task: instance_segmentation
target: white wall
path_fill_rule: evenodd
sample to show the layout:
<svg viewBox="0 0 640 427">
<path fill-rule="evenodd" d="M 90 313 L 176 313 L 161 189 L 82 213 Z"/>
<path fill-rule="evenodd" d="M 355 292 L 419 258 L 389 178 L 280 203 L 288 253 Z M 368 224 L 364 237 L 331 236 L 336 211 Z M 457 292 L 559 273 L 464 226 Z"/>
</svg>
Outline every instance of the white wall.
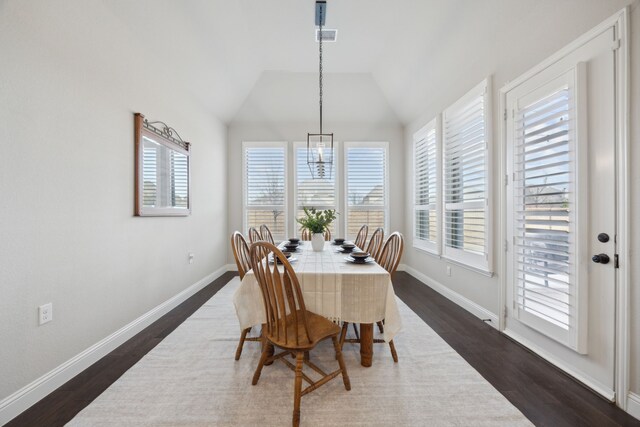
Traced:
<svg viewBox="0 0 640 427">
<path fill-rule="evenodd" d="M 539 15 L 546 9 L 553 8 L 554 12 L 543 26 L 536 26 L 534 16 L 528 18 L 523 14 L 519 32 L 509 33 L 509 38 L 503 33 L 495 39 L 491 54 L 475 58 L 473 63 L 460 68 L 460 72 L 451 74 L 447 79 L 439 82 L 439 86 L 448 90 L 442 90 L 424 104 L 418 118 L 409 122 L 405 128 L 405 156 L 406 170 L 405 221 L 408 244 L 404 259 L 406 264 L 498 316 L 500 308 L 500 277 L 489 277 L 446 262 L 426 253 L 413 248 L 411 242 L 411 229 L 413 222 L 411 186 L 412 178 L 412 134 L 487 76 L 491 75 L 493 83 L 493 122 L 494 136 L 491 143 L 495 147 L 493 161 L 495 165 L 499 164 L 499 132 L 501 118 L 499 112 L 499 89 L 507 83 L 569 43 L 632 1 L 617 1 L 590 3 L 588 7 L 582 7 L 578 0 L 572 8 L 567 1 L 557 8 L 554 3 L 542 4 L 534 12 Z M 631 140 L 632 247 L 631 313 L 632 319 L 631 390 L 640 393 L 640 270 L 640 228 L 635 220 L 640 214 L 640 171 L 634 165 L 640 164 L 640 151 L 637 146 L 640 136 L 640 125 L 633 118 L 638 116 L 640 108 L 640 47 L 640 9 L 636 0 L 632 5 L 631 22 L 632 35 L 631 40 L 632 77 Z M 496 168 L 493 175 L 494 183 L 494 259 L 499 260 L 502 255 L 502 243 L 497 241 L 499 226 L 497 222 L 499 192 L 502 181 Z M 451 278 L 446 275 L 446 265 L 452 265 L 453 271 Z M 499 18 L 495 26 L 504 25 Z M 499 268 L 496 261 L 494 269 Z M 445 68 L 451 64 L 442 64 Z"/>
<path fill-rule="evenodd" d="M 226 127 L 197 104 L 161 67 L 166 58 L 153 57 L 100 1 L 70 1 L 60 2 L 0 1 L 0 328 L 0 401 L 225 264 L 227 240 L 226 207 Z M 141 218 L 133 216 L 134 167 L 133 112 L 143 112 L 148 118 L 164 120 L 192 142 L 192 216 L 177 218 Z M 37 306 L 53 302 L 53 322 L 39 327 L 37 323 Z M 195 253 L 195 264 L 188 265 L 187 252 Z"/>
</svg>

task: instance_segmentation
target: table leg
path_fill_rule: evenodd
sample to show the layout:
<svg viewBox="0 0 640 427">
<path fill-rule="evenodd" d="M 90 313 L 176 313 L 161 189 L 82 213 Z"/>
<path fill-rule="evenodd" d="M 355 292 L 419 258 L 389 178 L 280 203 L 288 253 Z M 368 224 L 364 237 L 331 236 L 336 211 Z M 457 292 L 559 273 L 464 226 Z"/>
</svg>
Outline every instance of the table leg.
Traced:
<svg viewBox="0 0 640 427">
<path fill-rule="evenodd" d="M 365 367 L 369 367 L 372 366 L 373 354 L 373 324 L 369 323 L 367 324 L 360 324 L 360 343 L 361 365 Z"/>
</svg>

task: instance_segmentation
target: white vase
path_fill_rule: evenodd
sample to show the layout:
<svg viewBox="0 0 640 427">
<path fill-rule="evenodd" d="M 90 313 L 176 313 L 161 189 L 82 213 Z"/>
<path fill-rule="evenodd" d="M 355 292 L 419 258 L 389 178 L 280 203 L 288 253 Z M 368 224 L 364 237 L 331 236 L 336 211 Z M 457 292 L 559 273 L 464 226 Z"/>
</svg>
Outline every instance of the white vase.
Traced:
<svg viewBox="0 0 640 427">
<path fill-rule="evenodd" d="M 314 233 L 312 236 L 311 240 L 312 250 L 316 252 L 320 252 L 324 250 L 325 239 L 323 233 Z"/>
</svg>

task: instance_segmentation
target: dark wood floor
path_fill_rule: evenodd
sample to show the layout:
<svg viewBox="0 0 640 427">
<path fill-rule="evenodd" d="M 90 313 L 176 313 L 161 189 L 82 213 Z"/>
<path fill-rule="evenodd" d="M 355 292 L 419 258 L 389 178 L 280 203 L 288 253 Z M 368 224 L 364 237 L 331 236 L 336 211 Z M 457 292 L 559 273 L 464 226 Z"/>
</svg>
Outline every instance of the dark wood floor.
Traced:
<svg viewBox="0 0 640 427">
<path fill-rule="evenodd" d="M 486 379 L 534 423 L 539 426 L 640 426 L 640 422 L 596 395 L 554 367 L 467 312 L 406 273 L 398 272 L 394 278 L 395 293 Z M 54 426 L 63 425 L 89 404 L 228 282 L 236 273 L 226 273 L 163 317 L 9 423 L 7 426 Z"/>
</svg>

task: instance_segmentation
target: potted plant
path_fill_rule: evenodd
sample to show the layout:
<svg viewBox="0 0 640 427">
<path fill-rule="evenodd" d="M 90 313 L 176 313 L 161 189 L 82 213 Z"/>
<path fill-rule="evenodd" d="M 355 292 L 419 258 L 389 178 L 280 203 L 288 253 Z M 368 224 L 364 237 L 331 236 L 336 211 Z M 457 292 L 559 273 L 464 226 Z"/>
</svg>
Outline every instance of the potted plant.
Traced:
<svg viewBox="0 0 640 427">
<path fill-rule="evenodd" d="M 313 250 L 319 252 L 324 249 L 324 241 L 325 243 L 324 233 L 336 218 L 337 214 L 335 210 L 317 210 L 314 208 L 303 207 L 305 217 L 296 219 L 302 228 L 308 230 L 311 235 L 311 242 Z"/>
</svg>

